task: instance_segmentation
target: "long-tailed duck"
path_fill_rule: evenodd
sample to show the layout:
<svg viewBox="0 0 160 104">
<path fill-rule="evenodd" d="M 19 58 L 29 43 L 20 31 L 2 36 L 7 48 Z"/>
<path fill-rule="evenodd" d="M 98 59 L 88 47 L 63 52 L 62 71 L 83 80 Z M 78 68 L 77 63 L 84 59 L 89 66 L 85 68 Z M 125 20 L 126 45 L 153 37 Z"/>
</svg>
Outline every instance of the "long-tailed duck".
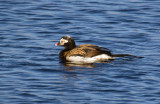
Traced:
<svg viewBox="0 0 160 104">
<path fill-rule="evenodd" d="M 76 46 L 75 41 L 69 36 L 64 36 L 60 39 L 59 43 L 56 43 L 55 46 L 62 46 L 64 47 L 64 51 L 63 49 L 59 54 L 59 58 L 60 60 L 75 63 L 80 63 L 84 64 L 85 63 L 89 63 L 102 62 L 108 60 L 112 60 L 116 57 L 122 57 L 129 56 L 138 57 L 136 56 L 135 56 L 127 54 L 113 54 L 106 48 L 100 47 L 95 45 L 89 44 L 85 44 Z"/>
</svg>

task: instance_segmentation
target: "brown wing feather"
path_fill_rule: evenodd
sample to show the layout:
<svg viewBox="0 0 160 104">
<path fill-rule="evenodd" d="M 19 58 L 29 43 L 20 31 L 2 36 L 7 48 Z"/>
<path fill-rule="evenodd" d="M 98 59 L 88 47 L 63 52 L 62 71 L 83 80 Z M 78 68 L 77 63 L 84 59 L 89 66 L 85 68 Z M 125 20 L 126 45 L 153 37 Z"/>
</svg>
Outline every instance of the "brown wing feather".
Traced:
<svg viewBox="0 0 160 104">
<path fill-rule="evenodd" d="M 76 46 L 78 47 L 98 47 L 98 46 L 90 44 L 85 44 L 81 45 Z"/>
<path fill-rule="evenodd" d="M 95 46 L 97 45 L 87 44 L 83 44 L 85 45 L 80 45 L 77 47 L 81 47 L 85 49 L 90 49 L 93 51 L 88 51 L 89 53 L 89 55 L 93 56 L 101 54 L 107 54 L 111 56 L 112 55 L 109 49 L 103 47 Z"/>
<path fill-rule="evenodd" d="M 67 59 L 69 56 L 78 56 L 87 57 L 91 57 L 102 54 L 106 53 L 104 54 L 109 54 L 110 56 L 110 52 L 107 50 L 102 49 L 99 47 L 95 45 L 87 44 L 83 44 L 85 45 L 80 45 L 73 49 L 67 52 L 66 53 L 65 55 Z"/>
</svg>

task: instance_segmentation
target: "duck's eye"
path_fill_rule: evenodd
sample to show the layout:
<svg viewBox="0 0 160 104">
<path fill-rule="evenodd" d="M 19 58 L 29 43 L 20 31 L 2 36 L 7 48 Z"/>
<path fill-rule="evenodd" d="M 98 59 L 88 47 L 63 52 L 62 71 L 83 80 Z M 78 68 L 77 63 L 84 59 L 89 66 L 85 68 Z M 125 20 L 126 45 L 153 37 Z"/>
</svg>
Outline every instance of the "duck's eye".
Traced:
<svg viewBox="0 0 160 104">
<path fill-rule="evenodd" d="M 62 38 L 60 41 L 60 44 L 63 45 L 66 43 L 68 43 L 68 40 L 66 40 Z"/>
</svg>

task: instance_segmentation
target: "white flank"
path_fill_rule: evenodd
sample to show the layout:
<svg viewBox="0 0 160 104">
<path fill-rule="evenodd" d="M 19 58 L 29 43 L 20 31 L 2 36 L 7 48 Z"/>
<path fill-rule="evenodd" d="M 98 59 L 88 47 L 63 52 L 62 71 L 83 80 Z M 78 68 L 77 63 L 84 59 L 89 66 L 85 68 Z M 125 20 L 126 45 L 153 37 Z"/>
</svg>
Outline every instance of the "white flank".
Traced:
<svg viewBox="0 0 160 104">
<path fill-rule="evenodd" d="M 106 54 L 102 54 L 97 56 L 91 57 L 87 57 L 75 56 L 71 56 L 67 59 L 73 63 L 83 63 L 81 64 L 88 63 L 92 63 L 105 61 L 111 59 L 113 59 L 113 57 L 109 56 Z"/>
</svg>

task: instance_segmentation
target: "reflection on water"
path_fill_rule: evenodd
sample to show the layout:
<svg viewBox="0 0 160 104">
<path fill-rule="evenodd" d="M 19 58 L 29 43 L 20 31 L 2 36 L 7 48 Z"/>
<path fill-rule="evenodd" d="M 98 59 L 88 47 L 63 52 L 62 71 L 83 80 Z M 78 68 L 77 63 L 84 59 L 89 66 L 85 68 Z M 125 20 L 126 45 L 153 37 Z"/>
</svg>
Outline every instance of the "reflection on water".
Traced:
<svg viewBox="0 0 160 104">
<path fill-rule="evenodd" d="M 62 64 L 66 67 L 74 67 L 72 66 L 81 67 L 92 68 L 97 67 L 95 65 L 91 63 L 92 64 L 79 64 L 67 62 L 66 62 Z"/>
</svg>

